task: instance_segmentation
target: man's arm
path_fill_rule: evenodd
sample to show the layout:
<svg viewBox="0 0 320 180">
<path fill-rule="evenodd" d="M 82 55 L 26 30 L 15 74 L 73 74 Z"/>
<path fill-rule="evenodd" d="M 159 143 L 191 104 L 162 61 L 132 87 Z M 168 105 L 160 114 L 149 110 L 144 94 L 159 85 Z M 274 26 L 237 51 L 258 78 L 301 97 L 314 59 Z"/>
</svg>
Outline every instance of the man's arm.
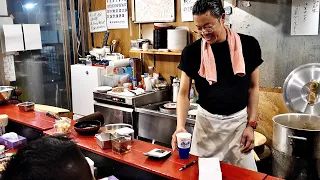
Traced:
<svg viewBox="0 0 320 180">
<path fill-rule="evenodd" d="M 252 72 L 251 77 L 251 79 L 249 91 L 249 95 L 248 112 L 248 122 L 253 122 L 257 120 L 257 115 L 259 99 L 259 69 L 257 68 Z M 242 148 L 242 152 L 246 153 L 250 151 L 254 148 L 254 131 L 252 127 L 248 126 L 244 131 L 242 136 L 241 145 L 245 147 Z"/>
<path fill-rule="evenodd" d="M 259 99 L 259 68 L 255 69 L 251 75 L 251 79 L 249 91 L 249 96 L 248 113 L 248 120 L 249 122 L 253 122 L 256 121 L 258 116 L 257 115 Z"/>
<path fill-rule="evenodd" d="M 177 133 L 186 131 L 185 129 L 185 125 L 188 113 L 188 111 L 190 107 L 190 100 L 189 100 L 191 84 L 191 79 L 186 73 L 182 71 L 180 85 L 179 93 L 177 101 L 177 125 L 175 133 L 172 136 L 172 147 L 174 151 L 176 144 L 176 135 Z"/>
<path fill-rule="evenodd" d="M 190 97 L 191 79 L 186 73 L 182 72 L 181 77 L 179 93 L 177 101 L 177 129 L 184 128 L 185 128 L 186 119 L 188 114 L 188 111 L 190 107 Z"/>
</svg>

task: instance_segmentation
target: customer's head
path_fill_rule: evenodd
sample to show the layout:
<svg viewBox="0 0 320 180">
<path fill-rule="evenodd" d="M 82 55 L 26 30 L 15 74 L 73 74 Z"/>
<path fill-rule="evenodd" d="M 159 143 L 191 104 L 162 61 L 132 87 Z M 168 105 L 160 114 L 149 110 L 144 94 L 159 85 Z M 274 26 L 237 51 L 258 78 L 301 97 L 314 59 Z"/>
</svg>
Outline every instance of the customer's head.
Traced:
<svg viewBox="0 0 320 180">
<path fill-rule="evenodd" d="M 6 180 L 91 180 L 93 179 L 90 168 L 85 158 L 76 144 L 68 138 L 61 136 L 49 136 L 47 137 L 43 137 L 34 141 L 30 142 L 27 146 L 19 150 L 15 156 L 11 159 L 6 168 L 3 174 L 1 179 Z"/>
<path fill-rule="evenodd" d="M 194 5 L 193 8 L 193 12 L 194 22 L 198 30 L 201 35 L 206 41 L 206 42 L 211 44 L 214 43 L 221 38 L 222 34 L 224 34 L 223 31 L 225 31 L 224 27 L 225 17 L 225 13 L 221 0 L 197 0 Z"/>
</svg>

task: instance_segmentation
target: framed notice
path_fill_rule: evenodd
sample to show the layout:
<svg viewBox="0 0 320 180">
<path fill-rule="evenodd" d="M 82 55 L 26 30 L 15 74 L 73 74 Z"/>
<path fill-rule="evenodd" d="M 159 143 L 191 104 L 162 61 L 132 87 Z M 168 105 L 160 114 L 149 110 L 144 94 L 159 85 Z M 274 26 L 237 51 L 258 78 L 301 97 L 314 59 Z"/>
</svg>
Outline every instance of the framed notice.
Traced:
<svg viewBox="0 0 320 180">
<path fill-rule="evenodd" d="M 98 32 L 103 32 L 108 30 L 107 25 L 107 21 L 106 10 L 98 10 L 100 11 L 95 11 L 89 12 L 89 17 L 90 31 L 91 33 Z"/>
<path fill-rule="evenodd" d="M 135 0 L 135 5 L 134 3 L 135 11 L 135 23 L 144 23 L 163 22 L 174 22 L 175 20 L 175 0 Z"/>
<path fill-rule="evenodd" d="M 123 29 L 128 28 L 128 5 L 127 0 L 106 0 L 107 14 L 107 23 L 108 29 Z"/>
</svg>

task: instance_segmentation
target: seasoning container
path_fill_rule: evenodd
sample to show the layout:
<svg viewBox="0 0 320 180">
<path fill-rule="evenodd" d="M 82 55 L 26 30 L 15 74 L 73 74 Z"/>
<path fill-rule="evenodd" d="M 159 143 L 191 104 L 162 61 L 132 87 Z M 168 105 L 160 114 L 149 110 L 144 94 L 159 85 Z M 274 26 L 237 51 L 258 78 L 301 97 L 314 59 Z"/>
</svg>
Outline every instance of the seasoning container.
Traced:
<svg viewBox="0 0 320 180">
<path fill-rule="evenodd" d="M 148 92 L 152 91 L 152 85 L 151 78 L 150 77 L 146 77 L 145 80 L 145 86 L 146 86 L 145 90 Z"/>
<path fill-rule="evenodd" d="M 149 42 L 144 42 L 142 45 L 142 50 L 144 51 L 148 51 L 149 47 Z"/>
<path fill-rule="evenodd" d="M 133 138 L 134 131 L 133 129 L 128 127 L 124 127 L 124 128 L 117 129 L 115 132 L 117 136 L 124 137 L 128 140 L 132 140 Z"/>
<path fill-rule="evenodd" d="M 148 71 L 149 75 L 149 77 L 152 77 L 154 72 L 154 67 L 152 66 L 148 66 L 149 73 Z"/>
<path fill-rule="evenodd" d="M 173 86 L 173 92 L 172 90 L 173 94 L 173 102 L 177 102 L 178 95 L 179 91 L 180 81 L 179 82 L 178 78 L 175 78 L 173 81 L 172 88 Z"/>
<path fill-rule="evenodd" d="M 144 89 L 143 88 L 142 82 L 139 82 L 138 88 Z"/>
<path fill-rule="evenodd" d="M 133 84 L 131 83 L 129 83 L 129 88 L 127 89 L 131 90 L 135 89 L 133 88 Z"/>
<path fill-rule="evenodd" d="M 145 76 L 143 75 L 141 75 L 141 80 L 142 86 L 145 82 L 144 81 Z"/>
<path fill-rule="evenodd" d="M 16 105 L 19 107 L 19 110 L 24 112 L 33 111 L 34 109 L 34 107 L 35 103 L 31 102 L 23 102 L 25 103 L 20 103 Z"/>
<path fill-rule="evenodd" d="M 137 79 L 135 78 L 134 77 L 132 82 L 133 84 L 133 89 L 136 89 L 137 87 Z"/>
<path fill-rule="evenodd" d="M 122 137 L 118 137 L 120 138 L 113 139 L 112 142 L 112 151 L 117 154 L 121 154 L 122 155 L 127 153 L 131 151 L 132 143 L 132 141 L 127 139 L 128 138 Z"/>
</svg>

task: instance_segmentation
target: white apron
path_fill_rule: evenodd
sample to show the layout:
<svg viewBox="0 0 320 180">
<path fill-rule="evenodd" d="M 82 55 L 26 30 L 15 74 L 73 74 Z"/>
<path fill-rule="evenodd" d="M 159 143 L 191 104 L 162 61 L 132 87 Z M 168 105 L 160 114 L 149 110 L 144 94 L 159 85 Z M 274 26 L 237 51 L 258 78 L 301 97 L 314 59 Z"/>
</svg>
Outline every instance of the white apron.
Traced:
<svg viewBox="0 0 320 180">
<path fill-rule="evenodd" d="M 245 129 L 247 125 L 247 110 L 246 108 L 234 114 L 228 116 L 216 115 L 210 113 L 204 109 L 199 105 L 192 140 L 191 151 L 190 153 L 196 156 L 207 158 L 210 157 L 214 157 L 219 158 L 220 161 L 237 166 L 255 171 L 257 171 L 256 165 L 252 151 L 245 154 L 241 152 L 240 141 L 241 143 L 242 134 Z"/>
</svg>

